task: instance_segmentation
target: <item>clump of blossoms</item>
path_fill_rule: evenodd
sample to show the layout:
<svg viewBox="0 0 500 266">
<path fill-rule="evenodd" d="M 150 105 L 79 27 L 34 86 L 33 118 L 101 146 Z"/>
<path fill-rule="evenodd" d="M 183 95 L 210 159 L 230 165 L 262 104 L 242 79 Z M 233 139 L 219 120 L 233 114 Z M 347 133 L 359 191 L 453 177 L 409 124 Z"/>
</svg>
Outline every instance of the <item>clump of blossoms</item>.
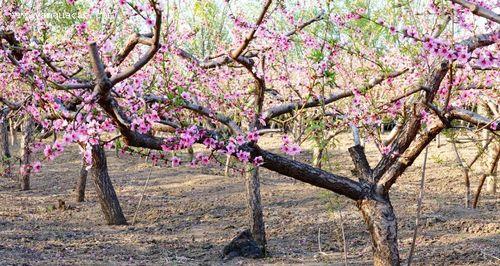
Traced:
<svg viewBox="0 0 500 266">
<path fill-rule="evenodd" d="M 282 137 L 282 144 L 280 148 L 283 153 L 293 156 L 298 155 L 301 151 L 301 149 L 299 145 L 292 142 L 292 140 L 286 135 Z"/>
</svg>

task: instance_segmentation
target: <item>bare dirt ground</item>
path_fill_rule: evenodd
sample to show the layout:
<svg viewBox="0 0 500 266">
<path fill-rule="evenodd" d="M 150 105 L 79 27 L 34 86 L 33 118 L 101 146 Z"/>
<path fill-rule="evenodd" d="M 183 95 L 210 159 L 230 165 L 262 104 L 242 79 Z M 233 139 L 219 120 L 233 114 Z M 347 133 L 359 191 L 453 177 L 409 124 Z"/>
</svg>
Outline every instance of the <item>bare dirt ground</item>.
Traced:
<svg viewBox="0 0 500 266">
<path fill-rule="evenodd" d="M 133 157 L 117 158 L 112 150 L 107 155 L 111 175 L 127 219 L 131 222 L 148 176 L 151 170 L 151 177 L 135 225 L 123 226 L 106 226 L 89 176 L 87 202 L 75 203 L 74 189 L 80 166 L 80 157 L 75 147 L 48 165 L 44 165 L 42 172 L 33 176 L 31 192 L 18 191 L 15 181 L 0 178 L 0 265 L 165 265 L 274 264 L 287 265 L 292 264 L 343 265 L 339 210 L 342 214 L 348 249 L 348 264 L 353 265 L 371 265 L 370 238 L 354 203 L 342 197 L 336 197 L 326 191 L 265 170 L 262 171 L 262 193 L 267 231 L 269 257 L 258 260 L 236 258 L 228 262 L 221 259 L 221 250 L 236 234 L 245 228 L 245 191 L 243 177 L 239 174 L 224 177 L 220 166 L 200 168 L 153 168 L 142 159 Z M 463 208 L 464 186 L 460 170 L 456 165 L 449 143 L 439 149 L 432 143 L 429 154 L 422 218 L 414 259 L 416 265 L 498 265 L 500 254 L 500 201 L 497 195 L 483 193 L 477 210 Z M 422 156 L 391 190 L 392 199 L 399 221 L 399 242 L 402 259 L 406 260 L 411 245 L 422 160 Z M 330 167 L 337 173 L 349 175 L 352 167 L 346 146 L 332 151 Z M 60 198 L 71 208 L 64 210 L 53 209 Z M 373 164 L 378 156 L 371 147 L 368 154 Z M 267 145 L 277 149 L 277 136 L 274 140 L 266 139 Z M 477 188 L 479 176 L 475 173 L 472 177 L 472 188 Z M 475 150 L 462 150 L 466 158 L 474 157 Z M 319 229 L 322 251 L 319 253 L 318 236 Z M 302 159 L 307 159 L 307 150 Z"/>
</svg>

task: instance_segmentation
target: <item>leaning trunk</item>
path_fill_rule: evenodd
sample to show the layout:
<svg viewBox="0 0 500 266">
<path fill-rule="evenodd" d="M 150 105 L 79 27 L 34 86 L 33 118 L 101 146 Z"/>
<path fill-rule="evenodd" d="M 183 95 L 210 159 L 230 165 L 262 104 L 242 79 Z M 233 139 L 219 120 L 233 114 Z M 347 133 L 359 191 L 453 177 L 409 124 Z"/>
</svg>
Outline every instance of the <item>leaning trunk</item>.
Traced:
<svg viewBox="0 0 500 266">
<path fill-rule="evenodd" d="M 24 124 L 22 141 L 21 144 L 21 169 L 20 186 L 21 190 L 30 190 L 30 180 L 31 168 L 30 164 L 31 158 L 31 145 L 33 141 L 34 122 L 32 118 L 28 117 Z"/>
<path fill-rule="evenodd" d="M 99 145 L 92 145 L 92 156 L 93 164 L 91 171 L 92 176 L 101 207 L 108 225 L 125 225 L 127 222 L 124 216 L 117 197 L 108 173 L 107 161 L 104 149 Z"/>
<path fill-rule="evenodd" d="M 246 178 L 246 184 L 248 205 L 248 209 L 251 232 L 253 237 L 265 252 L 266 243 L 265 226 L 263 216 L 263 212 L 261 202 L 260 188 L 259 171 L 258 167 L 249 167 Z"/>
<path fill-rule="evenodd" d="M 87 178 L 88 174 L 87 167 L 85 160 L 85 158 L 82 158 L 82 165 L 80 171 L 79 177 L 77 182 L 76 193 L 76 201 L 79 202 L 83 202 L 85 199 L 85 191 Z"/>
<path fill-rule="evenodd" d="M 9 178 L 11 177 L 11 156 L 9 147 L 8 136 L 9 135 L 8 126 L 7 112 L 0 109 L 0 118 L 1 122 L 0 127 L 0 160 L 1 164 L 0 175 Z"/>
<path fill-rule="evenodd" d="M 400 265 L 397 238 L 397 220 L 392 206 L 389 200 L 381 200 L 367 199 L 365 200 L 358 201 L 358 206 L 368 227 L 372 239 L 373 261 L 373 265 Z"/>
</svg>

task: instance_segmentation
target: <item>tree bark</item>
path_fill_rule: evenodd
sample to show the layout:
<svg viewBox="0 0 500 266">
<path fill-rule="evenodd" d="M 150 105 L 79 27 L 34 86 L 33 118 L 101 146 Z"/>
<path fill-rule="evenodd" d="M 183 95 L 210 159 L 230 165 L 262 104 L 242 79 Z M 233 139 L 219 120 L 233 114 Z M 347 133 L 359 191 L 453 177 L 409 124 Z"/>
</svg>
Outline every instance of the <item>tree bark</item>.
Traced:
<svg viewBox="0 0 500 266">
<path fill-rule="evenodd" d="M 261 201 L 260 188 L 259 171 L 258 167 L 249 166 L 247 170 L 246 183 L 248 210 L 250 225 L 251 232 L 254 239 L 261 247 L 264 252 L 266 248 L 266 242 L 265 225 L 263 217 L 263 211 Z"/>
<path fill-rule="evenodd" d="M 372 241 L 373 259 L 373 264 L 377 266 L 396 265 L 400 265 L 397 237 L 397 220 L 392 205 L 388 199 L 366 199 L 358 201 L 357 205 L 362 214 L 371 236 Z"/>
<path fill-rule="evenodd" d="M 497 176 L 498 162 L 499 161 L 498 157 L 500 153 L 500 144 L 496 143 L 493 143 L 493 145 L 490 145 L 490 149 L 488 155 L 488 163 L 490 167 L 489 170 L 489 176 L 486 177 L 486 191 L 490 193 L 495 194 L 496 192 Z"/>
<path fill-rule="evenodd" d="M 80 174 L 77 182 L 76 193 L 76 201 L 79 202 L 83 202 L 85 199 L 85 191 L 88 173 L 87 169 L 86 168 L 87 166 L 84 158 L 82 158 L 82 165 L 80 170 Z"/>
<path fill-rule="evenodd" d="M 6 118 L 7 110 L 0 110 L 0 120 L 2 120 L 0 127 L 0 159 L 1 165 L 0 174 L 4 177 L 8 178 L 12 177 L 11 172 L 11 155 L 10 153 L 8 135 L 9 135 L 8 124 L 8 119 Z"/>
<path fill-rule="evenodd" d="M 10 127 L 9 126 L 11 138 L 10 139 L 11 143 L 9 144 L 12 146 L 14 146 L 16 142 L 16 131 L 14 121 L 13 123 L 12 119 L 9 119 L 9 123 Z"/>
<path fill-rule="evenodd" d="M 23 132 L 23 136 L 21 144 L 21 167 L 24 169 L 21 171 L 20 184 L 20 190 L 30 190 L 30 180 L 31 168 L 30 164 L 31 158 L 31 145 L 33 141 L 34 122 L 32 118 L 28 117 L 24 124 Z"/>
<path fill-rule="evenodd" d="M 93 164 L 91 170 L 93 180 L 101 207 L 108 225 L 126 225 L 127 222 L 124 216 L 113 186 L 109 176 L 106 157 L 104 149 L 99 145 L 92 145 L 92 156 Z"/>
</svg>

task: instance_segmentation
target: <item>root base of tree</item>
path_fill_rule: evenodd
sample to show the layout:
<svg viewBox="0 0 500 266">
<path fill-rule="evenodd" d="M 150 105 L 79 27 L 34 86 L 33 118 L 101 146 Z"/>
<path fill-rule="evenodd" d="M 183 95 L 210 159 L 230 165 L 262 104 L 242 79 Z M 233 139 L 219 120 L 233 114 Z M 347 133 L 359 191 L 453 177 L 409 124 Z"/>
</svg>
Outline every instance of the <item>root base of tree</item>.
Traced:
<svg viewBox="0 0 500 266">
<path fill-rule="evenodd" d="M 223 252 L 223 257 L 226 261 L 232 259 L 236 257 L 255 258 L 262 258 L 266 256 L 263 249 L 253 238 L 251 233 L 249 229 L 247 229 L 236 236 L 228 245 L 224 247 Z"/>
</svg>

